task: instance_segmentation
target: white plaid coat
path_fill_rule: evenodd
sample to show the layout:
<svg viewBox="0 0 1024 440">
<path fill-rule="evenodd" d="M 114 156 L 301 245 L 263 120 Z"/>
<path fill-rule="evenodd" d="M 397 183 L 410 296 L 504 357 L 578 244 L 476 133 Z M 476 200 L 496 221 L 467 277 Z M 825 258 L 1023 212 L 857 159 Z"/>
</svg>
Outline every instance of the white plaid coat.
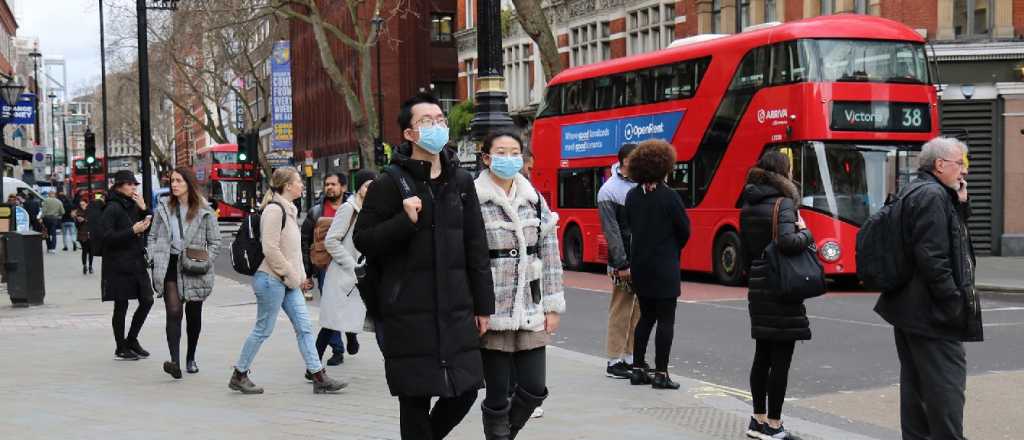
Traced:
<svg viewBox="0 0 1024 440">
<path fill-rule="evenodd" d="M 559 217 L 550 210 L 545 202 L 526 178 L 517 174 L 515 178 L 515 192 L 512 199 L 494 182 L 490 172 L 485 169 L 475 181 L 490 250 L 503 250 L 516 249 L 519 253 L 517 258 L 491 258 L 491 267 L 495 297 L 495 314 L 490 317 L 489 330 L 517 330 L 540 331 L 544 329 L 544 314 L 550 312 L 563 313 L 565 309 L 562 268 L 556 231 Z M 542 300 L 540 304 L 533 303 L 529 282 L 538 278 L 541 282 Z M 539 246 L 539 255 L 528 255 L 527 246 Z M 541 207 L 541 219 L 537 215 L 537 203 Z"/>
</svg>

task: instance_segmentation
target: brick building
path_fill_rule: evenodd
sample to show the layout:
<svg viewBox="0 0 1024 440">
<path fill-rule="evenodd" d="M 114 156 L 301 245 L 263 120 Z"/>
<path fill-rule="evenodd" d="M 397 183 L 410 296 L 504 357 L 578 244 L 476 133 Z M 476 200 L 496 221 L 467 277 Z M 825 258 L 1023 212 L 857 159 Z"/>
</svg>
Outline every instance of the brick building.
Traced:
<svg viewBox="0 0 1024 440">
<path fill-rule="evenodd" d="M 448 107 L 455 102 L 455 89 L 457 77 L 456 52 L 453 35 L 456 6 L 456 0 L 433 0 L 403 3 L 412 10 L 387 21 L 387 37 L 382 41 L 379 64 L 384 88 L 377 87 L 377 48 L 371 49 L 373 71 L 370 85 L 375 94 L 383 88 L 382 102 L 383 140 L 393 144 L 402 139 L 395 120 L 402 101 L 419 91 L 431 91 Z M 294 157 L 301 162 L 306 150 L 313 150 L 318 177 L 328 170 L 350 172 L 348 155 L 359 151 L 345 102 L 337 92 L 323 67 L 311 27 L 298 21 L 291 23 L 292 78 L 294 138 Z M 350 22 L 349 12 L 343 3 L 325 2 L 320 10 L 328 22 L 343 26 Z M 332 52 L 345 73 L 355 77 L 359 74 L 353 69 L 347 71 L 343 69 L 357 64 L 357 57 L 337 41 L 332 41 Z M 365 8 L 360 13 L 360 20 L 370 20 L 373 12 Z M 388 10 L 389 2 L 384 2 L 382 10 Z M 321 179 L 313 179 L 318 190 Z"/>
<path fill-rule="evenodd" d="M 545 12 L 554 30 L 563 65 L 573 67 L 665 48 L 675 39 L 710 33 L 725 34 L 734 33 L 737 8 L 744 27 L 775 21 L 792 21 L 826 14 L 855 13 L 878 15 L 903 22 L 929 40 L 928 52 L 935 64 L 935 80 L 941 99 L 942 130 L 966 139 L 971 148 L 970 187 L 974 211 L 969 227 L 980 254 L 1024 255 L 1024 193 L 1004 190 L 1024 187 L 1024 149 L 1019 148 L 1024 138 L 1024 0 L 679 0 L 566 0 L 547 4 Z M 514 23 L 504 37 L 504 62 L 510 112 L 528 136 L 533 115 L 545 89 L 535 43 Z M 477 77 L 475 20 L 476 0 L 459 0 L 456 37 L 459 50 L 458 100 L 472 98 Z M 504 8 L 512 9 L 511 1 L 505 1 Z"/>
</svg>

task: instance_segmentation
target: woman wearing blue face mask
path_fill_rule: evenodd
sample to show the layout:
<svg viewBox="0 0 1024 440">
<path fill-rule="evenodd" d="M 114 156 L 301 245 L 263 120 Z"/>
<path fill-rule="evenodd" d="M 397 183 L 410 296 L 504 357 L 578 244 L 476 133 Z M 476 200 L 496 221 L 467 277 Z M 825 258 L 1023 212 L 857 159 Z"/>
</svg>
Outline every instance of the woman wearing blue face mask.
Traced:
<svg viewBox="0 0 1024 440">
<path fill-rule="evenodd" d="M 545 382 L 545 349 L 551 334 L 556 331 L 565 308 L 561 264 L 556 236 L 557 214 L 552 213 L 527 178 L 520 174 L 523 164 L 522 140 L 515 133 L 499 132 L 487 136 L 482 145 L 483 161 L 487 168 L 475 181 L 486 230 L 495 298 L 495 313 L 490 318 L 489 330 L 480 339 L 487 393 L 482 408 L 485 439 L 513 439 L 548 394 Z M 510 377 L 514 369 L 517 383 L 510 399 Z"/>
</svg>

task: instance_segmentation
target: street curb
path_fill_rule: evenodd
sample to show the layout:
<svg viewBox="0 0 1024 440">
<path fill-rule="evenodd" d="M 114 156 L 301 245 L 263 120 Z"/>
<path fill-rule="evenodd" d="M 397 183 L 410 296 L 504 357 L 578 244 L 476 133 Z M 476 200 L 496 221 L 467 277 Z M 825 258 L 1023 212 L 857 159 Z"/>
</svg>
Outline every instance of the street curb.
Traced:
<svg viewBox="0 0 1024 440">
<path fill-rule="evenodd" d="M 980 284 L 975 285 L 976 290 L 983 294 L 1011 295 L 1016 296 L 1024 296 L 1024 286 L 1008 286 L 1002 285 Z"/>
</svg>

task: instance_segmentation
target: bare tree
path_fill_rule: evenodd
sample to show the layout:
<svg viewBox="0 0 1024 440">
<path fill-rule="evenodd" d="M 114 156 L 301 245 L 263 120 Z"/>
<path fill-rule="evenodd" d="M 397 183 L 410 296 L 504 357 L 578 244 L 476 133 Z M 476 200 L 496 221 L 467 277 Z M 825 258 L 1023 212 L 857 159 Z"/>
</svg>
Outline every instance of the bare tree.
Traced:
<svg viewBox="0 0 1024 440">
<path fill-rule="evenodd" d="M 538 46 L 542 68 L 546 81 L 550 81 L 553 77 L 565 69 L 560 56 L 555 38 L 549 22 L 543 10 L 540 0 L 512 0 L 516 10 L 516 19 L 524 31 Z"/>
</svg>

